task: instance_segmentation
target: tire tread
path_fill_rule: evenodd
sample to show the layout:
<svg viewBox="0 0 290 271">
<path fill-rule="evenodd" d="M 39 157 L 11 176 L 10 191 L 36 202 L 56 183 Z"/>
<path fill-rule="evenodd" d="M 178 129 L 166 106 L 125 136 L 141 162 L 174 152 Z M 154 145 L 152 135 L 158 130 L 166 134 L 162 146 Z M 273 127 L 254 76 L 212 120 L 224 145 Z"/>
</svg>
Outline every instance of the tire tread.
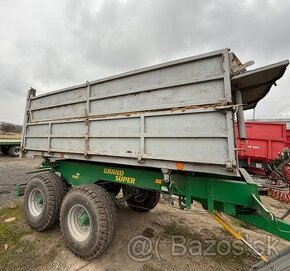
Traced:
<svg viewBox="0 0 290 271">
<path fill-rule="evenodd" d="M 97 185 L 93 184 L 91 185 L 83 185 L 73 188 L 66 196 L 64 200 L 61 208 L 60 217 L 60 223 L 63 235 L 66 243 L 72 252 L 82 259 L 89 260 L 95 258 L 104 252 L 113 239 L 115 227 L 118 221 L 117 216 L 117 211 L 115 206 L 113 200 L 108 192 L 103 188 Z M 74 196 L 78 197 L 80 195 L 86 197 L 89 203 L 97 213 L 98 221 L 97 236 L 99 236 L 98 241 L 94 242 L 91 248 L 85 249 L 86 248 L 81 249 L 75 242 L 71 242 L 71 238 L 69 233 L 66 229 L 66 213 L 67 211 L 66 206 Z"/>
</svg>

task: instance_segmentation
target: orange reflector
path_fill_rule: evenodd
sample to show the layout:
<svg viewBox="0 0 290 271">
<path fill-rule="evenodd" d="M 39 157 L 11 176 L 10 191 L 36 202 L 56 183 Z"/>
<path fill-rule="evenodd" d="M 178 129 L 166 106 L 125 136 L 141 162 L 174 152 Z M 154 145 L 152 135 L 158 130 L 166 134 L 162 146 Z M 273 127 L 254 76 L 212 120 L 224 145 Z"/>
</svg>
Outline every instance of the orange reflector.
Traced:
<svg viewBox="0 0 290 271">
<path fill-rule="evenodd" d="M 155 179 L 155 183 L 157 184 L 161 184 L 162 183 L 161 179 Z"/>
<path fill-rule="evenodd" d="M 176 164 L 176 168 L 179 170 L 183 170 L 184 166 L 184 164 L 180 162 L 177 162 Z"/>
</svg>

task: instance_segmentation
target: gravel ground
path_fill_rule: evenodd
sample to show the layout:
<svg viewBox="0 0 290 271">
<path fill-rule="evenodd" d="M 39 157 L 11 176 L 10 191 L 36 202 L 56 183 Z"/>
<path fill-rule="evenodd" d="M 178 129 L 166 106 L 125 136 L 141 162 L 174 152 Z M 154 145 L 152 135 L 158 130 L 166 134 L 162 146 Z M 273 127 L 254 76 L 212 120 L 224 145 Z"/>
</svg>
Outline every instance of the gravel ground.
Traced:
<svg viewBox="0 0 290 271">
<path fill-rule="evenodd" d="M 15 198 L 16 184 L 19 183 L 23 183 L 27 182 L 30 176 L 25 173 L 32 170 L 42 161 L 37 159 L 33 160 L 29 159 L 22 159 L 8 156 L 4 155 L 0 151 L 0 205 Z"/>
</svg>

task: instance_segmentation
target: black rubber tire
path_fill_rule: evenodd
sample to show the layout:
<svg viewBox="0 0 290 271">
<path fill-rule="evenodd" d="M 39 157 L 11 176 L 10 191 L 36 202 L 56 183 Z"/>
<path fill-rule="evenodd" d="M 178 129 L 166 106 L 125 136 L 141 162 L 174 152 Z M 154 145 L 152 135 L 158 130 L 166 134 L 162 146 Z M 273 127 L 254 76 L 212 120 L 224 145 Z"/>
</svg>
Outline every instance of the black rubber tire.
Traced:
<svg viewBox="0 0 290 271">
<path fill-rule="evenodd" d="M 10 155 L 12 157 L 19 157 L 20 153 L 20 146 L 16 145 L 12 146 L 8 149 L 9 156 Z"/>
<path fill-rule="evenodd" d="M 95 258 L 103 253 L 110 243 L 111 243 L 117 223 L 117 211 L 111 196 L 104 188 L 98 185 L 93 184 L 91 185 L 81 185 L 74 188 L 66 195 L 61 206 L 60 219 L 61 230 L 65 241 L 70 250 L 79 257 L 85 260 L 89 260 Z M 76 205 L 80 205 L 85 208 L 90 217 L 90 223 L 91 229 L 88 236 L 84 241 L 80 241 L 73 237 L 73 236 L 68 225 L 69 221 L 69 213 Z"/>
<path fill-rule="evenodd" d="M 136 211 L 141 212 L 147 212 L 155 208 L 155 207 L 158 203 L 160 199 L 160 192 L 158 191 L 143 189 L 138 189 L 138 193 L 132 196 L 127 200 L 126 201 L 130 208 L 131 208 Z"/>
<path fill-rule="evenodd" d="M 1 152 L 6 155 L 10 154 L 9 153 L 9 148 L 6 146 L 1 146 Z"/>
<path fill-rule="evenodd" d="M 24 193 L 24 204 L 25 216 L 28 223 L 31 227 L 39 231 L 43 231 L 48 229 L 55 225 L 59 218 L 60 209 L 62 201 L 65 195 L 65 187 L 64 183 L 60 177 L 55 174 L 47 172 L 48 173 L 43 173 L 33 176 L 27 186 Z M 34 189 L 38 189 L 42 193 L 43 199 L 43 208 L 41 211 L 40 215 L 36 216 L 33 215 L 29 207 L 29 197 Z"/>
</svg>

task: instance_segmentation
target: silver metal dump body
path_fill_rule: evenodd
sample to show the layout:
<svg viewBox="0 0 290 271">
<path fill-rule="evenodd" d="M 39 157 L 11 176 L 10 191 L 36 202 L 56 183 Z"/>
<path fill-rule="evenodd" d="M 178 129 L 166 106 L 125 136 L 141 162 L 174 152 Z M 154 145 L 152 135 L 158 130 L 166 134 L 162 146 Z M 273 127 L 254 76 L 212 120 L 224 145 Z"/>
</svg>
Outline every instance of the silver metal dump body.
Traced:
<svg viewBox="0 0 290 271">
<path fill-rule="evenodd" d="M 265 96 L 274 82 L 282 76 L 288 64 L 288 60 L 269 67 L 275 71 L 269 78 L 269 71 L 267 67 L 257 70 L 258 78 L 252 77 L 247 85 L 245 81 L 248 73 L 234 54 L 226 49 L 178 60 L 102 79 L 76 86 L 36 96 L 36 92 L 33 88 L 28 92 L 27 103 L 22 140 L 22 156 L 32 157 L 39 156 L 57 158 L 65 158 L 169 169 L 176 170 L 178 161 L 183 163 L 183 171 L 206 172 L 229 175 L 238 175 L 234 131 L 234 114 L 239 107 L 236 103 L 237 98 L 235 92 L 239 91 L 241 100 L 247 101 L 246 108 L 253 108 L 261 98 Z"/>
</svg>

